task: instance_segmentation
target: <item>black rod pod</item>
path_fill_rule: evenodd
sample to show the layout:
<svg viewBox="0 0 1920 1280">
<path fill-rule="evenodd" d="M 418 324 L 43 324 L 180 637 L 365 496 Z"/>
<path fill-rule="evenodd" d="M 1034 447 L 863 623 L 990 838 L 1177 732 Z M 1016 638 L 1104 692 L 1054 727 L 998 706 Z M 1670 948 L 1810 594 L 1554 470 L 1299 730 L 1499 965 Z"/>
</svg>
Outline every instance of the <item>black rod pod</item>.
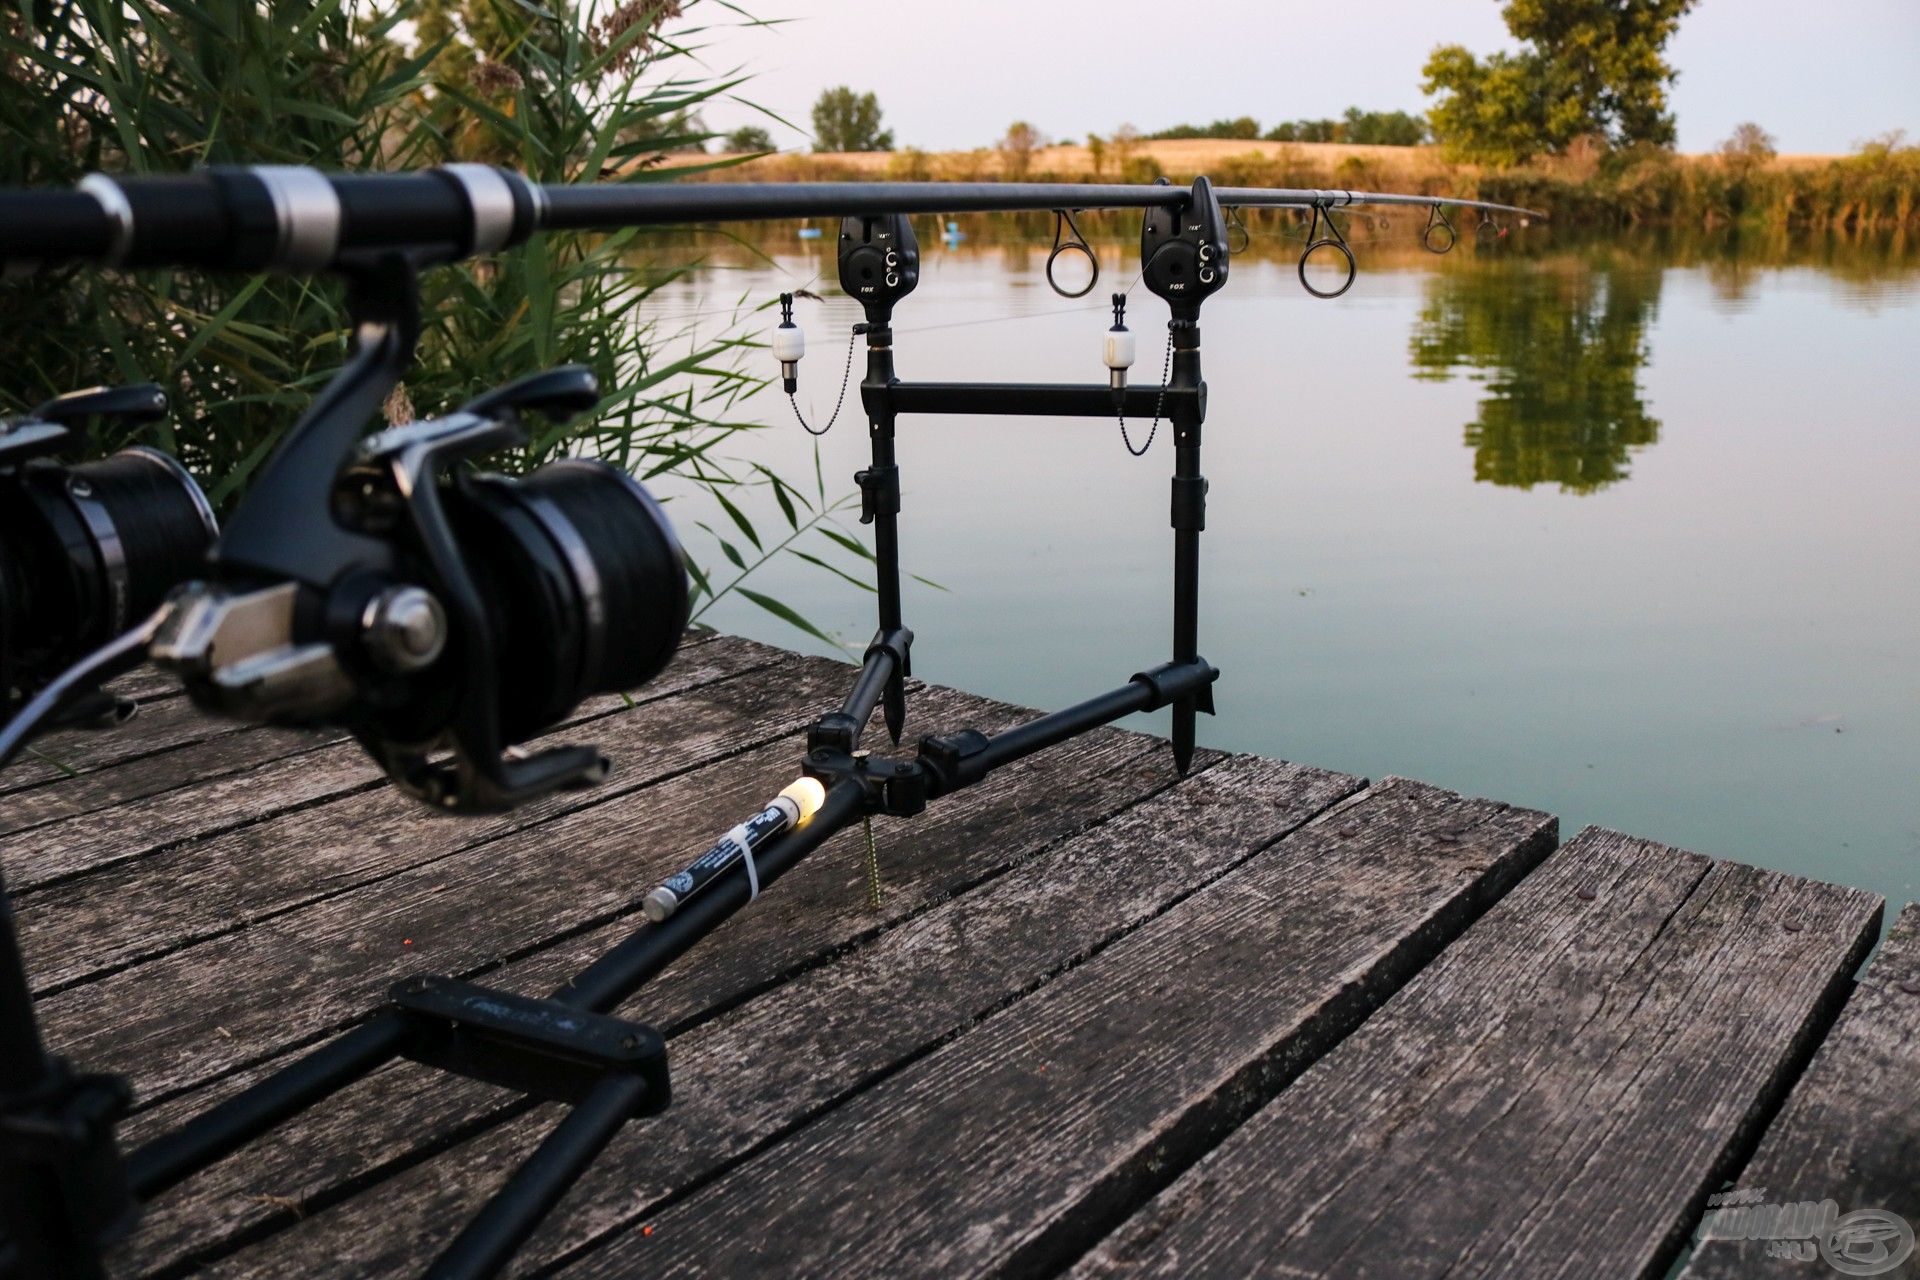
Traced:
<svg viewBox="0 0 1920 1280">
<path fill-rule="evenodd" d="M 0 424 L 0 712 L 10 716 L 46 683 L 79 658 L 127 631 L 156 609 L 171 588 L 200 571 L 218 530 L 210 505 L 200 488 L 174 458 L 141 445 L 96 461 L 65 467 L 47 455 L 68 451 L 81 440 L 76 426 L 92 418 L 144 423 L 165 415 L 167 398 L 153 383 L 73 392 L 48 402 L 21 419 Z M 56 724 L 118 724 L 131 714 L 132 705 L 93 694 L 68 705 Z"/>
<path fill-rule="evenodd" d="M 395 426 L 362 440 L 357 435 L 411 356 L 415 326 L 412 259 L 357 274 L 352 294 L 357 324 L 355 354 L 271 460 L 215 550 L 213 572 L 172 596 L 153 645 L 154 661 L 182 678 L 195 702 L 222 715 L 261 722 L 346 727 L 402 788 L 435 807 L 462 812 L 498 811 L 560 787 L 599 782 L 610 763 L 592 746 L 555 746 L 525 755 L 508 749 L 553 728 L 588 694 L 630 689 L 650 679 L 670 660 L 686 624 L 689 594 L 684 556 L 661 510 L 633 478 L 596 460 L 564 459 L 520 478 L 473 473 L 467 462 L 524 441 L 523 412 L 565 418 L 592 409 L 601 397 L 592 372 L 578 366 L 547 371 L 494 390 L 441 418 Z M 263 509 L 261 502 L 316 504 Z"/>
</svg>

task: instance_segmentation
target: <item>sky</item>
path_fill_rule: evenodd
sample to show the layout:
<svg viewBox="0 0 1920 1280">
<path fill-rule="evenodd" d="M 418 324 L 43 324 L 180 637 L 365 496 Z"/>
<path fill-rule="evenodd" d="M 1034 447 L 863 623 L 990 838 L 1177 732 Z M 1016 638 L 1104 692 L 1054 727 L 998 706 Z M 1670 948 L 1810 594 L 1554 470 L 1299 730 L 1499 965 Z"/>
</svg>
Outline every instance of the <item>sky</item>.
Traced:
<svg viewBox="0 0 1920 1280">
<path fill-rule="evenodd" d="M 713 71 L 753 73 L 741 94 L 804 128 L 817 92 L 835 83 L 875 92 L 900 145 L 940 151 L 990 145 L 1014 119 L 1028 119 L 1050 137 L 1077 140 L 1130 122 L 1145 133 L 1179 123 L 1252 115 L 1265 126 L 1283 119 L 1338 117 L 1348 106 L 1421 112 L 1420 69 L 1434 45 L 1459 42 L 1479 54 L 1512 47 L 1494 0 L 1099 0 L 830 0 L 738 0 L 757 19 L 787 19 L 776 28 L 707 31 L 702 58 Z M 1743 121 L 1755 120 L 1776 137 L 1781 152 L 1839 153 L 1896 128 L 1920 139 L 1920 0 L 1705 0 L 1681 22 L 1667 55 L 1680 74 L 1673 94 L 1682 151 L 1709 150 Z M 738 103 L 722 102 L 705 112 L 709 125 L 725 130 L 749 123 L 768 124 L 780 147 L 806 147 L 807 138 Z M 692 7 L 688 20 L 723 21 L 719 3 Z"/>
</svg>

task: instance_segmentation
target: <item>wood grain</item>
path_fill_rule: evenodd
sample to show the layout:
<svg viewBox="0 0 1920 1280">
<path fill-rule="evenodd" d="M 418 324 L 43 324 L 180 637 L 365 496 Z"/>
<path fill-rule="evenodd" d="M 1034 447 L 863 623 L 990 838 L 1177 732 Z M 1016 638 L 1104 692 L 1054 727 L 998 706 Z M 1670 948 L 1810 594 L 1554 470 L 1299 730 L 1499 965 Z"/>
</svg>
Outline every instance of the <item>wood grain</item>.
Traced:
<svg viewBox="0 0 1920 1280">
<path fill-rule="evenodd" d="M 516 1264 L 529 1268 L 619 1229 L 664 1197 L 695 1184 L 1066 970 L 1299 826 L 1361 785 L 1356 778 L 1242 756 L 1199 774 L 882 934 L 830 964 L 816 968 L 673 1041 L 676 1101 L 665 1116 L 632 1125 L 617 1140 Z M 214 1274 L 298 1277 L 309 1250 L 323 1248 L 346 1270 L 369 1274 L 418 1270 L 555 1121 L 554 1108 L 541 1108 L 323 1213 L 306 1217 L 286 1233 L 228 1259 Z"/>
<path fill-rule="evenodd" d="M 877 823 L 888 880 L 883 910 L 866 910 L 858 833 L 848 833 L 783 879 L 774 892 L 650 986 L 631 1011 L 670 1032 L 686 1027 L 837 957 L 850 947 L 1108 817 L 1174 780 L 1163 744 L 1115 730 L 1105 730 L 1024 763 L 953 803 L 938 805 L 912 824 L 912 841 Z M 469 1127 L 499 1119 L 503 1095 L 398 1067 L 365 1082 L 155 1205 L 135 1256 L 160 1259 L 208 1235 L 210 1223 L 244 1232 L 259 1229 L 262 1220 L 287 1219 L 286 1198 L 323 1200 L 329 1189 L 416 1158 Z M 664 867 L 638 874 L 624 914 L 594 930 L 559 937 L 487 978 L 517 990 L 546 990 L 620 939 L 636 922 L 637 899 Z M 991 728 L 1025 717 L 1021 710 L 935 688 L 915 695 L 910 714 L 920 728 L 971 722 Z M 690 776 L 688 789 L 658 807 L 706 823 L 701 839 L 732 813 L 710 770 Z M 244 1075 L 161 1105 L 134 1119 L 132 1139 L 179 1121 L 239 1083 Z M 753 794 L 757 802 L 791 766 L 793 748 L 782 746 Z"/>
<path fill-rule="evenodd" d="M 1764 1193 L 1764 1204 L 1834 1201 L 1838 1216 L 1869 1209 L 1893 1213 L 1911 1228 L 1920 1228 L 1920 1058 L 1920 905 L 1906 906 L 1777 1119 L 1770 1125 L 1753 1157 L 1733 1180 L 1738 1189 Z M 1791 1280 L 1819 1273 L 1828 1264 L 1769 1255 L 1761 1241 L 1714 1239 L 1700 1243 L 1681 1280 Z M 1911 1280 L 1920 1275 L 1920 1257 L 1912 1256 L 1882 1273 L 1891 1280 Z"/>
<path fill-rule="evenodd" d="M 0 865 L 6 868 L 8 889 L 17 896 L 39 884 L 144 853 L 166 844 L 210 834 L 377 780 L 377 770 L 341 735 L 329 732 L 265 729 L 238 734 L 226 733 L 140 756 L 124 763 L 17 791 L 0 801 Z M 790 660 L 790 655 L 760 644 L 730 638 L 719 646 L 708 646 L 704 637 L 689 639 L 659 678 L 634 694 L 635 701 L 654 701 L 733 674 Z M 616 696 L 591 699 L 569 718 L 569 724 L 603 715 L 626 705 Z M 342 745 L 324 756 L 317 753 L 331 742 Z"/>
<path fill-rule="evenodd" d="M 1589 830 L 1569 844 L 1367 1024 L 1083 1261 L 1076 1278 L 1151 1275 L 1657 1277 L 1669 1267 L 1699 1199 L 1719 1182 L 1805 1060 L 1874 936 L 1880 904 L 1874 895 L 1707 859 L 1608 832 Z"/>
<path fill-rule="evenodd" d="M 1073 1256 L 1332 1045 L 1552 847 L 1554 822 L 1546 816 L 1392 779 L 1263 852 L 1037 992 L 811 1124 L 698 1194 L 678 1201 L 584 1257 L 564 1275 L 1041 1274 Z"/>
<path fill-rule="evenodd" d="M 47 998 L 40 1007 L 53 1041 L 94 1065 L 130 1071 L 143 1098 L 158 1100 L 259 1061 L 344 1024 L 378 1001 L 391 981 L 412 972 L 482 972 L 636 913 L 641 894 L 793 776 L 795 746 L 782 741 L 471 849 Z M 1022 784 L 1000 788 L 982 805 L 944 810 L 915 828 L 929 839 L 891 875 L 903 900 L 949 894 L 1002 866 L 1038 833 L 1065 835 L 1139 795 L 1143 738 L 1108 729 L 1008 772 Z M 701 1007 L 775 982 L 785 966 L 816 956 L 834 908 L 857 899 L 858 861 L 825 857 L 809 862 L 764 903 L 729 926 L 741 943 L 701 962 L 697 983 L 664 981 L 658 989 Z M 992 705 L 968 696 L 930 689 L 917 702 L 939 722 L 978 717 Z"/>
<path fill-rule="evenodd" d="M 500 835 L 537 826 L 566 813 L 602 804 L 713 759 L 783 738 L 808 723 L 845 678 L 842 664 L 805 660 L 715 683 L 553 736 L 574 741 L 587 732 L 618 763 L 615 775 L 598 787 L 560 792 L 507 813 L 456 819 L 433 813 L 393 787 L 382 785 L 356 745 L 332 749 L 293 761 L 317 785 L 337 792 L 330 802 L 309 805 L 205 839 L 166 846 L 146 857 L 122 861 L 20 898 L 15 910 L 36 988 L 54 992 L 438 860 Z M 248 793 L 221 790 L 227 813 L 244 812 Z M 100 839 L 113 841 L 118 827 L 103 822 Z"/>
</svg>

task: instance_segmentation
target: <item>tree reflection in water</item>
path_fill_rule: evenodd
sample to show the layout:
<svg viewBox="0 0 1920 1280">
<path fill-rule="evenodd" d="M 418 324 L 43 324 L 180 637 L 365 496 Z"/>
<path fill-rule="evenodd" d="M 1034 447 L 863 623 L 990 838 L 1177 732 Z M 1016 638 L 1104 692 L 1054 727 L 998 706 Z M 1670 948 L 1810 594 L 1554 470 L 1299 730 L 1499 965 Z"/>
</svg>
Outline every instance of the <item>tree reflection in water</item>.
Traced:
<svg viewBox="0 0 1920 1280">
<path fill-rule="evenodd" d="M 1628 477 L 1631 452 L 1657 442 L 1660 427 L 1641 398 L 1638 373 L 1648 360 L 1648 329 L 1657 307 L 1662 277 L 1658 268 L 1574 255 L 1521 258 L 1482 254 L 1433 274 L 1409 347 L 1416 377 L 1445 380 L 1464 368 L 1490 392 L 1465 430 L 1465 443 L 1474 451 L 1476 480 L 1525 488 L 1551 482 L 1567 492 L 1591 493 Z"/>
</svg>

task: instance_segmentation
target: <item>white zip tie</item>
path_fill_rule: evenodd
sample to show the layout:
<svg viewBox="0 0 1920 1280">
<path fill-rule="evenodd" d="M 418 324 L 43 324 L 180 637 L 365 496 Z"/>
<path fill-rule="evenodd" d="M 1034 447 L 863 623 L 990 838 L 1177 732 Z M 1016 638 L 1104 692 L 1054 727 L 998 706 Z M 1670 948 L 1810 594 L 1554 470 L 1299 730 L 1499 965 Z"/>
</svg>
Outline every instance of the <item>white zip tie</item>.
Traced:
<svg viewBox="0 0 1920 1280">
<path fill-rule="evenodd" d="M 760 891 L 759 879 L 753 850 L 747 838 L 747 826 L 743 823 L 728 831 L 722 838 L 738 851 L 746 869 L 750 891 L 749 904 L 756 900 Z"/>
</svg>

